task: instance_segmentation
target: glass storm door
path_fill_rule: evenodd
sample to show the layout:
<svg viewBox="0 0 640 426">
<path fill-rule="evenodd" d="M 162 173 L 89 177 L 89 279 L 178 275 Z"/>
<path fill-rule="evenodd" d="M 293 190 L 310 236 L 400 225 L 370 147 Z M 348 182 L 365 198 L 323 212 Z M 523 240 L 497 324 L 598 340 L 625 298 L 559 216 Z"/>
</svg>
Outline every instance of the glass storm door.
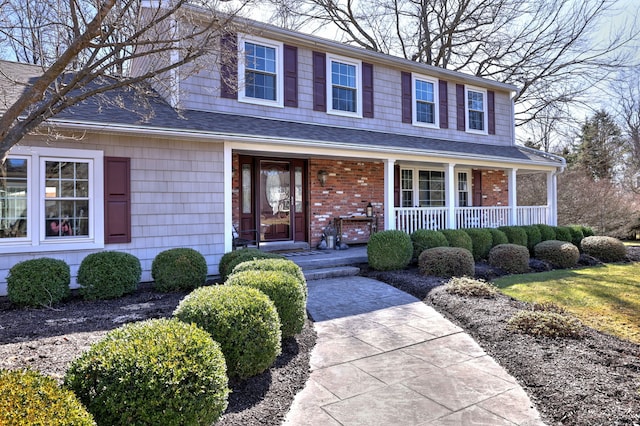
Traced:
<svg viewBox="0 0 640 426">
<path fill-rule="evenodd" d="M 291 170 L 289 162 L 269 161 L 263 159 L 260 163 L 259 194 L 260 217 L 259 221 L 260 229 L 260 241 L 268 241 L 289 240 L 293 239 L 292 232 L 292 217 L 291 206 L 295 205 L 291 188 Z"/>
</svg>

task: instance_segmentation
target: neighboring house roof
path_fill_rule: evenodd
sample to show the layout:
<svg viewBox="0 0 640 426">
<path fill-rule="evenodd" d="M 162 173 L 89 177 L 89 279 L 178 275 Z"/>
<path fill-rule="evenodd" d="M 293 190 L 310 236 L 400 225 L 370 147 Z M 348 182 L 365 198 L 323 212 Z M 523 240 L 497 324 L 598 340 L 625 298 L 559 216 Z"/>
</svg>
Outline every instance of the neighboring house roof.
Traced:
<svg viewBox="0 0 640 426">
<path fill-rule="evenodd" d="M 390 151 L 407 151 L 424 155 L 481 158 L 528 164 L 540 164 L 562 167 L 564 163 L 562 158 L 523 147 L 464 142 L 383 132 L 288 121 L 222 113 L 188 110 L 176 110 L 155 92 L 147 87 L 142 87 L 137 90 L 125 87 L 87 100 L 63 111 L 50 121 L 58 125 L 122 131 L 143 130 L 154 130 L 156 134 L 168 133 L 179 133 L 222 138 L 246 138 L 265 143 L 276 140 L 310 144 L 317 143 L 323 146 Z M 4 63 L 0 60 L 0 70 L 4 70 Z M 10 63 L 13 68 L 20 64 Z"/>
<path fill-rule="evenodd" d="M 30 80 L 43 74 L 43 68 L 39 66 L 21 63 L 6 61 L 0 61 L 0 112 L 4 111 L 17 100 Z"/>
</svg>

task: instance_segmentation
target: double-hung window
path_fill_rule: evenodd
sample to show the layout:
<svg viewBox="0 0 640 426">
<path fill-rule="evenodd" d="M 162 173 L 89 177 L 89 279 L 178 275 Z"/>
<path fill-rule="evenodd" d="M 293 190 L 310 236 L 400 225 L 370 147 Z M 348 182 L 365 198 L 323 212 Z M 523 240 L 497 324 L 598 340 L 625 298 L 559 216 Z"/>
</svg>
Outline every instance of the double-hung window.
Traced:
<svg viewBox="0 0 640 426">
<path fill-rule="evenodd" d="M 445 178 L 444 171 L 415 169 L 401 169 L 401 207 L 441 207 L 445 206 Z"/>
<path fill-rule="evenodd" d="M 413 100 L 414 104 L 413 113 L 413 125 L 432 127 L 438 127 L 438 87 L 437 80 L 431 79 L 427 77 L 417 75 L 413 75 L 412 80 Z"/>
<path fill-rule="evenodd" d="M 487 91 L 483 89 L 468 87 L 465 88 L 466 94 L 466 100 L 465 105 L 467 118 L 466 122 L 467 126 L 466 130 L 470 132 L 474 132 L 486 134 L 488 126 L 487 121 L 488 117 L 487 112 Z"/>
<path fill-rule="evenodd" d="M 77 248 L 100 248 L 104 245 L 103 196 L 103 155 L 101 151 L 44 148 L 34 147 L 13 147 L 0 173 L 0 250 L 15 252 L 24 251 L 67 250 Z"/>
<path fill-rule="evenodd" d="M 466 207 L 470 206 L 470 187 L 468 179 L 469 173 L 467 172 L 457 172 L 457 207 Z"/>
<path fill-rule="evenodd" d="M 327 58 L 328 74 L 330 77 L 330 82 L 327 86 L 328 91 L 327 96 L 330 101 L 328 112 L 338 114 L 358 117 L 362 117 L 361 70 L 361 62 L 359 61 L 329 55 Z"/>
<path fill-rule="evenodd" d="M 246 36 L 240 38 L 241 59 L 238 66 L 239 92 L 239 101 L 278 106 L 283 106 L 283 79 L 282 44 L 264 39 Z"/>
</svg>

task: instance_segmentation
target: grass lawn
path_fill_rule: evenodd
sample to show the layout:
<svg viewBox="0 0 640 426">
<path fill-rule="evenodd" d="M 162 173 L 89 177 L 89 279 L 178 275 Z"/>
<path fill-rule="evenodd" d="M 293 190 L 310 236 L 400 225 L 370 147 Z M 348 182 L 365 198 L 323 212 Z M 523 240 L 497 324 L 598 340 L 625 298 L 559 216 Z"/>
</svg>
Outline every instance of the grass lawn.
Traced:
<svg viewBox="0 0 640 426">
<path fill-rule="evenodd" d="M 516 299 L 531 302 L 552 302 L 564 308 L 581 320 L 584 324 L 601 331 L 640 344 L 640 262 L 626 264 L 609 264 L 602 266 L 568 270 L 557 270 L 540 273 L 507 276 L 494 281 L 495 285 L 504 293 Z"/>
</svg>

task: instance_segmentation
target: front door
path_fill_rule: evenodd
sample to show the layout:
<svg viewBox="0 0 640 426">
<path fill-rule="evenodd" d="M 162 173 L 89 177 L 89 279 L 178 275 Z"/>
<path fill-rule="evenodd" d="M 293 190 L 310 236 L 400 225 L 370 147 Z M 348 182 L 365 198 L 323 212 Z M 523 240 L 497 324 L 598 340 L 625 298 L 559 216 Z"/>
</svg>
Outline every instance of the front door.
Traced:
<svg viewBox="0 0 640 426">
<path fill-rule="evenodd" d="M 240 156 L 241 173 L 240 219 L 241 236 L 248 229 L 255 229 L 256 236 L 260 242 L 280 241 L 306 241 L 307 230 L 306 209 L 306 161 L 297 159 L 272 159 Z"/>
</svg>

